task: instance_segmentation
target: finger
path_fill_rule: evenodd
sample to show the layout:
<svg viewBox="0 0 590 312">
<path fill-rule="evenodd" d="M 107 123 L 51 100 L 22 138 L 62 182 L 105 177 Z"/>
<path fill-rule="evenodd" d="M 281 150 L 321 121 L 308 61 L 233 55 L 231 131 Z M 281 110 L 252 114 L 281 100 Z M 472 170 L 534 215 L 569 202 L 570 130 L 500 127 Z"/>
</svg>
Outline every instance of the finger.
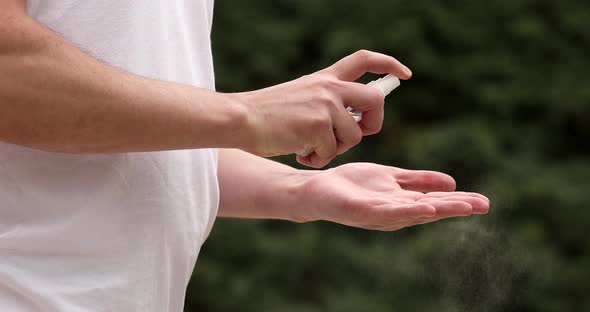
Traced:
<svg viewBox="0 0 590 312">
<path fill-rule="evenodd" d="M 375 217 L 375 223 L 382 224 L 397 224 L 404 220 L 422 217 L 434 217 L 436 214 L 436 208 L 429 203 L 412 203 L 410 204 L 399 204 L 391 205 L 387 204 L 376 206 L 372 209 L 372 216 Z"/>
<path fill-rule="evenodd" d="M 322 72 L 333 74 L 339 79 L 347 81 L 355 81 L 363 75 L 368 72 L 379 74 L 389 73 L 393 74 L 401 79 L 409 79 L 412 74 L 410 70 L 393 57 L 383 54 L 365 50 L 361 50 L 342 59 L 331 66 L 323 70 Z"/>
<path fill-rule="evenodd" d="M 424 197 L 425 194 L 421 192 L 415 191 L 411 191 L 400 189 L 394 189 L 388 192 L 391 194 L 393 200 L 402 200 L 410 202 L 415 202 Z"/>
<path fill-rule="evenodd" d="M 437 198 L 439 197 L 425 197 L 419 200 L 421 202 L 433 202 L 442 200 L 447 201 L 460 201 L 468 203 L 472 206 L 473 213 L 478 214 L 486 214 L 489 210 L 489 203 L 481 198 L 473 196 L 462 196 L 456 195 L 458 196 L 452 196 Z"/>
<path fill-rule="evenodd" d="M 405 228 L 425 224 L 435 222 L 452 217 L 420 217 L 409 220 L 406 220 L 402 222 L 396 224 L 382 225 L 377 225 L 375 228 L 382 231 L 396 231 Z"/>
<path fill-rule="evenodd" d="M 344 81 L 339 83 L 338 93 L 339 93 L 345 106 L 349 106 L 364 112 L 377 109 L 378 108 L 383 107 L 385 96 L 379 89 L 363 84 L 355 82 L 348 82 Z"/>
<path fill-rule="evenodd" d="M 423 192 L 442 191 L 454 191 L 456 187 L 456 182 L 452 177 L 446 174 L 434 171 L 424 171 L 408 170 L 397 168 L 393 168 L 393 176 L 403 189 L 407 190 Z"/>
<path fill-rule="evenodd" d="M 437 201 L 428 202 L 428 204 L 436 208 L 436 213 L 435 218 L 445 218 L 459 216 L 466 216 L 472 214 L 473 210 L 471 205 L 469 203 L 462 201 L 446 201 L 441 200 Z"/>
<path fill-rule="evenodd" d="M 314 148 L 314 152 L 306 156 L 297 156 L 297 161 L 307 166 L 315 168 L 321 168 L 328 164 L 337 154 L 337 144 L 335 136 L 333 131 L 323 131 L 319 136 L 319 142 L 318 146 Z"/>
<path fill-rule="evenodd" d="M 448 216 L 444 217 L 422 217 L 414 219 L 410 221 L 405 222 L 393 225 L 382 226 L 376 229 L 383 231 L 394 231 L 408 227 L 413 226 L 421 225 L 435 222 L 440 221 L 445 219 L 449 219 L 458 216 Z"/>
<path fill-rule="evenodd" d="M 362 131 L 363 135 L 371 135 L 379 132 L 382 127 L 384 116 L 384 102 L 385 96 L 381 91 L 373 87 L 358 83 L 352 82 L 344 82 L 339 92 L 342 97 L 344 105 L 347 107 L 351 107 L 362 112 L 363 113 L 362 120 L 358 123 Z"/>
<path fill-rule="evenodd" d="M 447 219 L 458 217 L 462 217 L 460 216 L 456 216 L 452 215 L 454 216 L 447 216 L 423 217 L 417 218 L 415 219 L 416 223 L 414 224 L 425 224 L 435 222 L 442 220 Z M 461 216 L 464 217 L 466 216 Z"/>
<path fill-rule="evenodd" d="M 414 219 L 413 221 L 409 222 L 405 222 L 398 224 L 377 227 L 376 230 L 383 231 L 397 231 L 405 228 L 424 224 L 436 221 L 439 221 L 434 218 L 424 218 L 420 219 Z"/>
<path fill-rule="evenodd" d="M 333 117 L 334 128 L 334 132 L 337 142 L 337 154 L 340 155 L 361 142 L 363 135 L 361 129 L 350 113 L 344 109 L 338 111 L 337 116 Z"/>
<path fill-rule="evenodd" d="M 426 216 L 421 216 L 404 220 L 400 222 L 388 225 L 383 225 L 384 229 L 388 231 L 395 230 L 406 227 L 422 224 L 438 221 L 444 219 L 455 217 L 462 217 L 470 215 L 472 211 L 470 204 L 460 201 L 447 201 L 449 202 L 440 201 L 438 202 L 428 202 L 432 206 L 436 208 L 436 215 Z"/>
<path fill-rule="evenodd" d="M 439 197 L 439 198 L 451 196 L 470 196 L 477 197 L 485 201 L 489 204 L 490 200 L 485 196 L 481 194 L 472 192 L 429 192 L 424 195 L 424 197 Z"/>
</svg>

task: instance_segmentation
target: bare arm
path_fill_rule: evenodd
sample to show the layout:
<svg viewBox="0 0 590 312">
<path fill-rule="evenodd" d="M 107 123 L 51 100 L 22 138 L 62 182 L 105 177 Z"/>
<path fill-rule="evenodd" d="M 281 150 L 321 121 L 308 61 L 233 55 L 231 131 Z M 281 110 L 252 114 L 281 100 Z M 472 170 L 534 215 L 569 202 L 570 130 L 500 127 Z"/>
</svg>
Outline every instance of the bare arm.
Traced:
<svg viewBox="0 0 590 312">
<path fill-rule="evenodd" d="M 295 190 L 296 186 L 302 180 L 297 169 L 235 149 L 220 149 L 218 173 L 220 192 L 220 203 L 219 216 L 226 217 L 278 219 L 293 220 L 292 212 L 287 210 L 287 206 L 282 204 L 293 200 L 291 190 Z"/>
<path fill-rule="evenodd" d="M 363 228 L 383 230 L 395 230 L 409 226 L 436 221 L 445 218 L 488 213 L 489 201 L 485 196 L 475 193 L 455 192 L 455 180 L 446 174 L 430 171 L 414 171 L 367 163 L 353 163 L 327 170 L 299 170 L 237 150 L 220 150 L 218 175 L 220 188 L 220 206 L 219 215 L 223 217 L 283 219 L 299 222 L 322 220 Z"/>
<path fill-rule="evenodd" d="M 12 143 L 49 151 L 77 153 L 100 153 L 146 151 L 211 147 L 242 149 L 262 156 L 285 155 L 306 149 L 315 150 L 311 155 L 296 158 L 307 166 L 322 167 L 335 157 L 359 143 L 363 136 L 377 133 L 381 128 L 383 116 L 383 94 L 374 88 L 353 82 L 366 72 L 394 74 L 403 79 L 411 78 L 411 71 L 393 57 L 369 51 L 360 51 L 342 59 L 324 70 L 272 87 L 243 93 L 223 94 L 183 85 L 148 79 L 133 75 L 99 62 L 71 45 L 26 15 L 24 0 L 5 0 L 0 5 L 0 141 Z M 363 119 L 358 125 L 346 110 L 349 106 L 363 112 Z"/>
<path fill-rule="evenodd" d="M 79 153 L 95 153 L 163 150 L 208 147 L 241 147 L 240 143 L 245 142 L 246 115 L 241 104 L 230 96 L 188 86 L 147 79 L 127 73 L 97 61 L 68 43 L 27 16 L 24 9 L 24 1 L 2 1 L 0 7 L 0 141 L 51 151 Z"/>
</svg>

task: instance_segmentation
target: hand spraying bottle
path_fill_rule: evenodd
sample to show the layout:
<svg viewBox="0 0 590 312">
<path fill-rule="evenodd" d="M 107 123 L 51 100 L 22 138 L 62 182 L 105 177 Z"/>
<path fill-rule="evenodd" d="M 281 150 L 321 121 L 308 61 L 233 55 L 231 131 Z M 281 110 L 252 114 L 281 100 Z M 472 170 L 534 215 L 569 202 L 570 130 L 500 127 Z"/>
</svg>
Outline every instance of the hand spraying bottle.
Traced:
<svg viewBox="0 0 590 312">
<path fill-rule="evenodd" d="M 379 89 L 386 97 L 390 93 L 401 84 L 399 78 L 391 74 L 388 75 L 370 82 L 366 85 Z M 362 112 L 354 109 L 353 107 L 347 107 L 347 110 L 352 116 L 356 122 L 360 122 L 362 119 Z M 305 149 L 295 154 L 303 157 L 307 156 L 314 151 L 311 149 Z"/>
</svg>

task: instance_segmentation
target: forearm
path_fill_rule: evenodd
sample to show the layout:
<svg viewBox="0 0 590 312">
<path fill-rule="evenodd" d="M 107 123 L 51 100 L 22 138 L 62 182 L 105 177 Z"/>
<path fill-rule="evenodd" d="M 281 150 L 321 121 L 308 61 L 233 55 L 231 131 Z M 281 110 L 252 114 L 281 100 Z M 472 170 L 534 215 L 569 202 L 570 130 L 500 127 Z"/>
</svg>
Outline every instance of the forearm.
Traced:
<svg viewBox="0 0 590 312">
<path fill-rule="evenodd" d="M 225 217 L 273 219 L 281 219 L 295 221 L 303 220 L 300 216 L 303 212 L 299 210 L 300 206 L 302 185 L 308 175 L 313 175 L 315 171 L 297 170 L 291 167 L 235 149 L 221 149 L 219 153 L 219 164 L 218 173 L 220 192 L 220 201 L 219 216 Z"/>
<path fill-rule="evenodd" d="M 148 79 L 136 76 L 99 62 L 66 42 L 28 17 L 17 15 L 1 16 L 0 33 L 0 141 L 51 151 L 78 153 L 128 152 L 210 147 L 240 147 L 241 142 L 245 142 L 247 115 L 242 106 L 230 96 L 188 86 Z"/>
</svg>

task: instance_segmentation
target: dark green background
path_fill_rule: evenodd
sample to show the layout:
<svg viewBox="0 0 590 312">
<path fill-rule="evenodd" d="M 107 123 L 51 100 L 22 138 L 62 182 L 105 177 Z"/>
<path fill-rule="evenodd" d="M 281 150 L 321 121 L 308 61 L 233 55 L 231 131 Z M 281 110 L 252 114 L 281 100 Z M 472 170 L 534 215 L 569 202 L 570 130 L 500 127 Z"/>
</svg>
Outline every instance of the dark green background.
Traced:
<svg viewBox="0 0 590 312">
<path fill-rule="evenodd" d="M 358 147 L 334 161 L 331 166 L 354 161 L 367 161 L 413 169 L 434 169 L 453 174 L 460 189 L 482 192 L 492 199 L 491 214 L 441 222 L 389 233 L 359 230 L 328 223 L 295 224 L 277 221 L 219 220 L 201 254 L 186 300 L 188 311 L 590 311 L 590 240 L 588 236 L 590 224 L 590 77 L 590 1 L 463 1 L 255 0 L 241 1 L 216 0 L 213 41 L 218 89 L 226 92 L 252 90 L 294 79 L 327 66 L 358 49 L 369 49 L 393 55 L 413 69 L 414 76 L 387 98 L 384 131 L 363 141 Z M 294 164 L 292 155 L 279 160 Z M 364 81 L 376 78 L 368 74 Z"/>
</svg>

